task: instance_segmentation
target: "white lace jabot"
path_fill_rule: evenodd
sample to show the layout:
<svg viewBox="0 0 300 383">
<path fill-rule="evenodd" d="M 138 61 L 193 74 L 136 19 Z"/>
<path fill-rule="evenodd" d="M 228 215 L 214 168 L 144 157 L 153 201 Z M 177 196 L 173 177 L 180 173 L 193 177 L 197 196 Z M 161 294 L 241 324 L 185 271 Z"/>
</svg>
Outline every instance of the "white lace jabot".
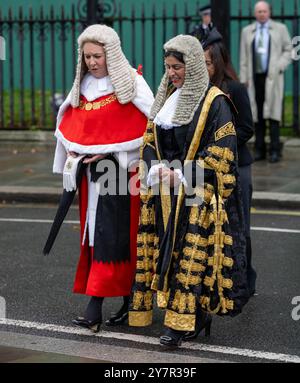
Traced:
<svg viewBox="0 0 300 383">
<path fill-rule="evenodd" d="M 178 126 L 180 126 L 173 123 L 172 122 L 173 117 L 177 106 L 178 99 L 180 95 L 181 89 L 177 89 L 166 101 L 162 108 L 156 116 L 154 120 L 154 123 L 160 126 L 161 128 L 166 130 L 171 129 L 174 127 Z"/>
</svg>

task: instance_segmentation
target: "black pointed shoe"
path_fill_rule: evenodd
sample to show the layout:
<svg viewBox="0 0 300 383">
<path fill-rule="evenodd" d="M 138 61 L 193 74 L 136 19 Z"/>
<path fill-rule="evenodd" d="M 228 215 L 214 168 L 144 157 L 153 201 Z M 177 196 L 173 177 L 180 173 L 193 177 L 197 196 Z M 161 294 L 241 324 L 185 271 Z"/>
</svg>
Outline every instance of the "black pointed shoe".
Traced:
<svg viewBox="0 0 300 383">
<path fill-rule="evenodd" d="M 188 341 L 191 340 L 196 339 L 202 330 L 205 330 L 205 336 L 210 336 L 211 325 L 212 321 L 212 316 L 209 314 L 202 314 L 201 318 L 202 319 L 197 321 L 195 331 L 187 332 L 185 334 L 183 338 L 184 341 Z"/>
<path fill-rule="evenodd" d="M 89 329 L 93 332 L 96 333 L 100 331 L 101 323 L 102 323 L 102 319 L 100 318 L 93 320 L 89 320 L 83 317 L 78 317 L 74 319 L 73 318 L 72 322 L 74 325 Z"/>
<path fill-rule="evenodd" d="M 128 307 L 125 311 L 121 309 L 118 313 L 114 313 L 105 323 L 106 326 L 115 326 L 123 324 L 128 318 Z"/>
<path fill-rule="evenodd" d="M 160 344 L 167 347 L 171 348 L 175 348 L 180 346 L 182 342 L 183 338 L 186 333 L 185 331 L 174 330 L 170 328 L 168 328 L 163 336 L 160 337 Z"/>
</svg>

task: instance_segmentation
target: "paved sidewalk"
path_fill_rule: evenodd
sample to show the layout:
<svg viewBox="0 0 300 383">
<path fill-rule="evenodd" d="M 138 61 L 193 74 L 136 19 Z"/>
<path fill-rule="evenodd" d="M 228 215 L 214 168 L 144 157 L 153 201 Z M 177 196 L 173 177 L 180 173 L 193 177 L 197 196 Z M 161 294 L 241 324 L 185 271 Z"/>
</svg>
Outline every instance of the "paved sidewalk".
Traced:
<svg viewBox="0 0 300 383">
<path fill-rule="evenodd" d="M 52 164 L 55 147 L 55 141 L 51 132 L 42 132 L 33 135 L 27 132 L 18 132 L 19 138 L 25 141 L 12 141 L 13 134 L 0 132 L 0 201 L 32 202 L 57 203 L 61 194 L 62 183 L 61 176 L 52 174 Z M 283 139 L 284 144 L 282 161 L 273 165 L 265 161 L 253 163 L 253 180 L 254 190 L 253 207 L 284 208 L 300 208 L 300 139 Z"/>
</svg>

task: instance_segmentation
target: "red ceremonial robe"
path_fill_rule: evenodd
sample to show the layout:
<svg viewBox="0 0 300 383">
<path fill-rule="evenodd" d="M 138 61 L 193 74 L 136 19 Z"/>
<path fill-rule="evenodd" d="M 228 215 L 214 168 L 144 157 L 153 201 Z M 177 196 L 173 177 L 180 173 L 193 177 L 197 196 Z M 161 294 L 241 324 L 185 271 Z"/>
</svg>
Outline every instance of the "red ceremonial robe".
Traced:
<svg viewBox="0 0 300 383">
<path fill-rule="evenodd" d="M 74 147 L 78 146 L 83 153 L 83 147 L 89 154 L 89 148 L 99 147 L 98 153 L 107 152 L 104 147 L 122 144 L 128 145 L 143 136 L 147 122 L 146 116 L 136 107 L 131 103 L 121 105 L 114 95 L 108 95 L 89 102 L 82 96 L 79 108 L 69 107 L 65 112 L 59 128 L 59 135 L 61 139 Z M 81 251 L 74 284 L 73 292 L 93 296 L 109 297 L 130 295 L 132 284 L 134 280 L 136 265 L 136 242 L 140 202 L 139 195 L 130 195 L 130 260 L 119 262 L 104 262 L 94 259 L 94 248 L 89 246 L 89 239 L 87 233 L 83 244 L 84 234 L 88 204 L 88 179 L 84 175 L 79 190 L 79 201 L 81 232 Z M 105 216 L 98 219 L 105 220 Z M 135 175 L 130 172 L 130 176 Z"/>
</svg>

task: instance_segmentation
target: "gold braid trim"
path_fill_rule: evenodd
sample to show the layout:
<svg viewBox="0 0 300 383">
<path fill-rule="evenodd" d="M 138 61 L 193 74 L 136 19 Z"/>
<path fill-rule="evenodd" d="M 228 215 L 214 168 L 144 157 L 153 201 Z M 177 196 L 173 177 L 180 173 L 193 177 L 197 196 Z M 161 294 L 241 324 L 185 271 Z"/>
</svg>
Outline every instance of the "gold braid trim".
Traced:
<svg viewBox="0 0 300 383">
<path fill-rule="evenodd" d="M 138 244 L 141 244 L 146 245 L 155 243 L 157 237 L 156 236 L 154 233 L 142 233 L 137 235 L 137 240 Z"/>
<path fill-rule="evenodd" d="M 128 322 L 129 320 L 129 326 L 137 327 L 141 327 L 148 326 L 152 324 L 153 311 L 151 310 L 149 311 L 138 311 L 140 312 L 129 311 L 129 317 Z"/>
<path fill-rule="evenodd" d="M 205 227 L 206 223 L 206 218 L 208 218 L 208 216 L 207 207 L 204 207 L 201 211 L 200 216 L 198 220 L 198 225 L 204 227 Z"/>
<path fill-rule="evenodd" d="M 232 280 L 230 279 L 223 278 L 222 276 L 218 276 L 218 287 L 220 287 L 230 289 L 232 288 L 233 284 Z M 215 277 L 210 277 L 206 276 L 204 280 L 204 284 L 207 286 L 212 288 L 214 286 L 216 279 Z"/>
<path fill-rule="evenodd" d="M 147 204 L 152 197 L 153 197 L 153 193 L 151 188 L 144 188 L 146 189 L 141 188 L 140 194 L 140 198 L 143 203 L 146 204 Z M 144 171 L 144 162 L 142 161 L 140 161 L 140 167 L 139 169 Z M 145 176 L 145 174 L 142 175 L 144 176 L 139 178 L 144 178 Z"/>
<path fill-rule="evenodd" d="M 155 139 L 154 134 L 154 125 L 153 121 L 149 120 L 148 119 L 146 129 L 144 134 L 143 137 L 145 143 L 150 143 L 154 142 Z"/>
<path fill-rule="evenodd" d="M 227 257 L 223 257 L 223 263 L 222 261 L 223 266 L 230 267 L 230 269 L 233 265 L 233 263 L 234 263 L 232 258 Z M 214 257 L 209 257 L 208 260 L 208 266 L 213 266 L 215 261 L 214 262 Z"/>
<path fill-rule="evenodd" d="M 234 159 L 234 155 L 232 151 L 227 147 L 223 148 L 223 147 L 216 146 L 212 146 L 208 148 L 208 151 L 214 155 L 225 161 L 230 161 L 231 163 Z"/>
<path fill-rule="evenodd" d="M 229 122 L 220 128 L 215 132 L 215 141 L 217 141 L 229 135 L 236 135 L 236 131 L 232 122 L 231 121 Z"/>
<path fill-rule="evenodd" d="M 154 250 L 153 259 L 153 271 L 156 272 L 158 257 L 159 259 L 159 250 L 158 248 Z"/>
<path fill-rule="evenodd" d="M 97 110 L 117 100 L 116 94 L 115 96 L 114 94 L 101 101 L 95 102 L 85 102 L 81 100 L 79 104 L 79 109 L 82 110 L 90 111 L 93 110 Z"/>
<path fill-rule="evenodd" d="M 196 309 L 196 299 L 195 295 L 194 295 L 190 293 L 189 292 L 187 299 L 187 307 L 188 311 L 192 314 L 195 313 Z"/>
<path fill-rule="evenodd" d="M 143 270 L 148 271 L 152 269 L 153 265 L 153 262 L 148 258 L 146 258 L 142 261 L 137 261 L 137 262 L 136 266 L 138 270 Z"/>
<path fill-rule="evenodd" d="M 192 207 L 190 212 L 189 221 L 191 224 L 196 225 L 198 223 L 199 215 L 199 210 L 197 205 Z"/>
<path fill-rule="evenodd" d="M 179 314 L 173 311 L 167 309 L 165 317 L 164 325 L 171 328 L 175 330 L 184 331 L 194 331 L 195 329 L 195 325 L 196 315 L 194 314 Z"/>
<path fill-rule="evenodd" d="M 227 245 L 232 246 L 233 242 L 233 240 L 231 236 L 227 235 L 226 236 L 224 232 L 220 233 L 216 233 L 212 235 L 209 236 L 208 243 L 209 245 L 213 245 L 213 244 L 220 239 L 217 238 L 222 237 L 222 242 Z"/>
<path fill-rule="evenodd" d="M 203 202 L 209 203 L 212 197 L 214 192 L 214 188 L 207 187 L 208 184 L 205 184 L 204 187 L 200 186 L 199 185 L 194 188 L 194 193 L 195 191 L 196 196 L 201 198 L 205 201 Z M 194 205 L 197 206 L 199 205 Z"/>
<path fill-rule="evenodd" d="M 208 240 L 200 235 L 201 234 L 195 234 L 187 233 L 185 239 L 186 237 L 186 241 L 195 246 L 197 246 L 206 247 L 208 243 Z"/>
<path fill-rule="evenodd" d="M 236 182 L 236 177 L 234 175 L 230 174 L 226 174 L 224 175 L 223 176 L 223 180 L 224 184 L 235 184 Z"/>
<path fill-rule="evenodd" d="M 224 207 L 223 200 L 219 195 L 219 203 L 217 207 L 217 203 L 216 196 L 214 196 L 211 201 L 211 205 L 213 209 L 212 218 L 214 222 L 215 227 L 215 231 L 213 235 L 209 237 L 209 244 L 214 244 L 214 250 L 213 257 L 209 257 L 209 261 L 208 262 L 212 265 L 213 269 L 211 277 L 206 276 L 204 280 L 204 284 L 209 287 L 211 291 L 214 291 L 214 287 L 216 280 L 218 290 L 219 302 L 220 302 L 218 306 L 215 310 L 211 310 L 209 303 L 207 307 L 210 312 L 217 313 L 220 308 L 223 313 L 227 313 L 226 301 L 223 294 L 223 288 L 231 289 L 233 285 L 232 279 L 225 279 L 222 275 L 222 271 L 224 263 L 224 255 L 222 251 L 224 247 L 224 242 L 226 237 L 224 232 L 222 232 L 222 226 L 224 222 L 227 217 Z M 213 243 L 211 243 L 211 239 L 213 239 Z M 232 243 L 232 237 L 230 237 L 231 241 Z"/>
<path fill-rule="evenodd" d="M 154 252 L 154 248 L 153 247 L 149 247 L 148 244 L 144 247 L 137 247 L 137 256 L 152 257 Z"/>
<path fill-rule="evenodd" d="M 153 206 L 150 208 L 149 209 L 145 203 L 142 207 L 141 211 L 140 222 L 143 226 L 144 225 L 154 224 L 154 219 L 155 215 L 154 210 L 154 206 Z"/>
<path fill-rule="evenodd" d="M 152 281 L 152 273 L 150 272 L 146 272 L 142 274 L 138 273 L 136 273 L 135 281 L 138 283 L 145 283 L 148 288 L 151 285 Z"/>
<path fill-rule="evenodd" d="M 141 197 L 142 202 L 149 202 L 147 201 L 151 198 L 148 197 L 149 191 L 148 193 L 149 188 L 147 188 L 141 181 L 140 190 L 140 196 L 144 198 L 142 199 Z M 139 180 L 143 180 L 145 177 L 145 166 L 144 161 L 140 159 L 139 162 L 139 169 L 138 178 Z M 143 154 L 143 149 L 141 146 L 140 151 L 140 158 L 142 158 Z M 148 200 L 144 200 L 147 196 Z"/>
<path fill-rule="evenodd" d="M 190 285 L 195 286 L 200 284 L 201 282 L 201 277 L 199 276 L 194 276 L 189 274 L 187 275 L 182 273 L 178 273 L 177 275 L 176 273 L 176 277 L 179 282 L 186 287 Z"/>
<path fill-rule="evenodd" d="M 135 291 L 137 292 L 134 292 L 133 299 L 133 308 L 134 310 L 138 310 L 141 309 L 143 300 L 143 292 L 139 291 Z"/>
<path fill-rule="evenodd" d="M 222 225 L 226 222 L 228 222 L 228 218 L 227 214 L 225 210 L 221 210 L 217 211 L 218 210 L 212 210 L 214 211 L 210 213 L 209 217 L 210 223 L 213 223 L 218 222 L 222 224 Z"/>
<path fill-rule="evenodd" d="M 146 145 L 150 145 L 155 148 L 152 144 L 154 141 L 154 133 L 152 132 L 150 133 L 146 131 L 143 136 L 143 140 Z"/>
<path fill-rule="evenodd" d="M 165 292 L 161 291 L 157 291 L 157 305 L 158 307 L 163 309 L 167 308 L 169 300 L 170 292 L 171 291 Z"/>
<path fill-rule="evenodd" d="M 194 253 L 194 249 L 189 247 L 185 247 L 183 250 L 184 255 L 188 257 L 192 257 L 192 255 L 195 260 L 205 261 L 206 260 L 208 256 L 207 252 L 202 251 L 200 250 L 196 250 Z"/>
<path fill-rule="evenodd" d="M 145 292 L 146 293 L 139 291 L 135 291 L 133 295 L 133 309 L 134 311 L 138 311 L 145 307 L 147 311 L 150 311 L 152 308 L 152 304 L 153 292 L 149 290 Z"/>
<path fill-rule="evenodd" d="M 157 291 L 158 289 L 159 275 L 155 274 L 154 275 L 152 279 L 151 290 Z"/>
<path fill-rule="evenodd" d="M 211 222 L 210 222 L 209 218 L 210 214 L 208 213 L 207 208 L 206 206 L 201 209 L 200 212 L 200 216 L 199 213 L 199 207 L 197 206 L 193 206 L 191 209 L 189 220 L 190 224 L 194 225 L 198 225 L 206 229 L 208 228 Z"/>
<path fill-rule="evenodd" d="M 176 290 L 172 303 L 171 308 L 172 306 L 172 310 L 177 311 L 181 314 L 185 313 L 187 311 L 192 314 L 194 314 L 196 309 L 196 299 L 193 293 L 183 293 L 179 290 Z"/>
<path fill-rule="evenodd" d="M 150 311 L 152 308 L 153 302 L 152 304 L 153 292 L 151 291 L 147 291 L 144 295 L 144 305 L 147 311 Z"/>
<path fill-rule="evenodd" d="M 222 312 L 226 314 L 227 310 L 233 310 L 234 306 L 234 301 L 227 298 L 222 298 L 221 302 L 217 307 L 215 310 L 211 310 L 210 307 L 210 298 L 206 296 L 201 296 L 200 299 L 200 303 L 202 308 L 211 313 L 215 313 L 216 314 L 220 309 L 221 306 L 222 308 Z"/>
<path fill-rule="evenodd" d="M 214 158 L 210 157 L 206 157 L 205 160 L 206 163 L 213 168 L 216 172 L 223 173 L 228 173 L 230 169 L 230 165 L 224 160 L 221 160 L 219 161 Z"/>
<path fill-rule="evenodd" d="M 190 272 L 201 272 L 205 271 L 205 267 L 199 263 L 197 263 L 191 260 L 189 261 L 185 260 L 181 260 L 180 262 L 180 266 L 185 270 L 187 270 Z"/>
</svg>

